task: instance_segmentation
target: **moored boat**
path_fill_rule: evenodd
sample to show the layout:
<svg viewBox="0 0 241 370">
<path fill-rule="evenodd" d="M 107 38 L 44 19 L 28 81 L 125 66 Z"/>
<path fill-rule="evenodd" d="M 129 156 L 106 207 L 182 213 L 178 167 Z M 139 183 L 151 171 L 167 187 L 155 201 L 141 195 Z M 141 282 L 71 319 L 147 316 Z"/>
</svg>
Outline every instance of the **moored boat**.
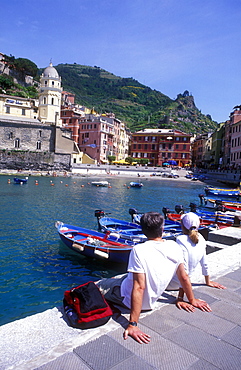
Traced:
<svg viewBox="0 0 241 370">
<path fill-rule="evenodd" d="M 215 206 L 219 204 L 223 206 L 227 209 L 234 210 L 241 210 L 241 202 L 230 201 L 226 200 L 207 198 L 206 201 L 209 202 Z"/>
<path fill-rule="evenodd" d="M 233 189 L 223 188 L 217 188 L 209 186 L 207 186 L 204 188 L 206 195 L 211 195 L 225 197 L 234 197 L 238 198 L 241 194 L 240 192 L 240 188 Z"/>
<path fill-rule="evenodd" d="M 200 226 L 208 226 L 215 225 L 219 227 L 219 228 L 228 227 L 233 225 L 234 221 L 228 220 L 220 219 L 218 215 L 216 219 L 210 218 L 204 218 L 199 216 L 200 220 Z M 174 221 L 181 221 L 181 214 L 169 213 L 168 212 L 167 216 L 169 220 Z"/>
<path fill-rule="evenodd" d="M 140 188 L 144 185 L 142 183 L 136 182 L 130 182 L 130 187 Z"/>
<path fill-rule="evenodd" d="M 98 186 L 103 187 L 108 187 L 109 186 L 109 182 L 107 181 L 95 181 L 91 182 L 91 184 L 98 187 Z"/>
<path fill-rule="evenodd" d="M 133 246 L 133 242 L 126 240 L 119 239 L 114 236 L 110 234 L 105 234 L 89 229 L 87 229 L 67 224 L 66 224 L 58 220 L 55 224 L 61 239 L 66 246 L 80 254 L 89 257 L 96 258 L 113 262 L 120 263 L 128 263 L 129 254 Z"/>
<path fill-rule="evenodd" d="M 95 215 L 97 218 L 99 231 L 104 232 L 111 232 L 111 235 L 115 235 L 122 239 L 130 240 L 134 243 L 140 243 L 146 241 L 147 237 L 143 233 L 140 225 L 136 223 L 120 220 L 115 218 L 107 217 L 103 210 L 96 210 Z M 163 239 L 175 239 L 176 236 L 181 233 L 181 228 L 180 224 L 175 222 L 167 221 L 164 226 Z"/>
<path fill-rule="evenodd" d="M 18 178 L 14 177 L 14 183 L 18 184 L 22 184 L 27 183 L 28 179 L 28 177 L 22 178 Z"/>
</svg>

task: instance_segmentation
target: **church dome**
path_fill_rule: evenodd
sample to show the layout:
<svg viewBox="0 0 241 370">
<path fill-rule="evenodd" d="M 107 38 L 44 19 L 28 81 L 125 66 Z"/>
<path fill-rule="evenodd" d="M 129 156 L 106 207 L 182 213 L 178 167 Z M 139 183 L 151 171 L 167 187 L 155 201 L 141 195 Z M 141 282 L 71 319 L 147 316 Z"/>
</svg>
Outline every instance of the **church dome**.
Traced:
<svg viewBox="0 0 241 370">
<path fill-rule="evenodd" d="M 43 77 L 55 78 L 59 78 L 59 76 L 57 71 L 53 66 L 51 62 L 50 65 L 46 68 L 45 69 L 43 73 Z"/>
</svg>

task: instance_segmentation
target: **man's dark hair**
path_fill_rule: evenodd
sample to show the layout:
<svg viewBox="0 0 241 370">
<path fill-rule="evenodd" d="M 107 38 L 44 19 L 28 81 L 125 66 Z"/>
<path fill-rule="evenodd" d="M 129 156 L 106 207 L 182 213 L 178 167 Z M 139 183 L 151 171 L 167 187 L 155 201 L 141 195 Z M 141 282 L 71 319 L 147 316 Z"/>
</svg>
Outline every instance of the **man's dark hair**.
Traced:
<svg viewBox="0 0 241 370">
<path fill-rule="evenodd" d="M 148 212 L 144 214 L 143 214 L 140 220 L 140 224 L 143 232 L 147 237 L 149 239 L 153 239 L 158 237 L 162 237 L 164 223 L 164 219 L 162 215 L 160 213 L 154 212 Z"/>
</svg>

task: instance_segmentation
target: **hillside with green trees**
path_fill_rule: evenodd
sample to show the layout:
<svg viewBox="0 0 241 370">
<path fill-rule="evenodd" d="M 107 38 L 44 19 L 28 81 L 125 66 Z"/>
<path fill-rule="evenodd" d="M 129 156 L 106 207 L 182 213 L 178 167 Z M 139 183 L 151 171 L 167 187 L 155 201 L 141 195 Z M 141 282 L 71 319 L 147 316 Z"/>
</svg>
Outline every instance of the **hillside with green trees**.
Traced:
<svg viewBox="0 0 241 370">
<path fill-rule="evenodd" d="M 177 128 L 188 133 L 203 133 L 212 131 L 217 127 L 217 123 L 213 121 L 210 115 L 204 115 L 195 105 L 193 96 L 186 91 L 182 94 L 178 94 L 175 100 L 171 99 L 162 93 L 144 85 L 132 78 L 123 78 L 115 75 L 96 66 L 85 66 L 74 63 L 75 64 L 60 64 L 55 67 L 62 79 L 62 85 L 64 90 L 75 94 L 75 99 L 76 103 L 94 109 L 97 113 L 114 112 L 117 118 L 125 122 L 132 132 L 146 128 Z M 27 59 L 10 56 L 5 55 L 5 65 L 11 72 L 7 74 L 4 69 L 0 75 L 0 93 L 25 97 L 37 98 L 38 94 L 37 88 L 40 75 L 45 68 L 39 69 L 35 63 Z M 26 74 L 32 76 L 34 80 L 33 85 L 29 86 L 24 82 Z M 14 82 L 14 78 L 12 78 L 17 76 L 18 83 Z"/>
<path fill-rule="evenodd" d="M 2 71 L 0 75 L 0 93 L 15 96 L 20 96 L 26 98 L 38 98 L 38 91 L 37 87 L 38 85 L 36 81 L 31 85 L 27 85 L 25 81 L 25 76 L 30 76 L 34 79 L 38 79 L 38 68 L 36 64 L 28 59 L 22 58 L 16 58 L 13 56 L 4 55 L 4 60 L 3 67 Z M 17 80 L 19 82 L 14 82 Z"/>
<path fill-rule="evenodd" d="M 212 131 L 216 128 L 217 123 L 213 121 L 210 115 L 204 115 L 195 105 L 193 96 L 189 95 L 188 91 L 178 95 L 176 100 L 171 99 L 162 93 L 144 85 L 132 78 L 121 78 L 98 67 L 93 67 L 74 64 L 60 64 L 55 67 L 62 79 L 63 89 L 76 94 L 76 103 L 92 108 L 99 113 L 110 112 L 114 112 L 118 118 L 125 122 L 132 132 L 145 128 L 177 128 L 188 133 L 202 133 Z"/>
</svg>

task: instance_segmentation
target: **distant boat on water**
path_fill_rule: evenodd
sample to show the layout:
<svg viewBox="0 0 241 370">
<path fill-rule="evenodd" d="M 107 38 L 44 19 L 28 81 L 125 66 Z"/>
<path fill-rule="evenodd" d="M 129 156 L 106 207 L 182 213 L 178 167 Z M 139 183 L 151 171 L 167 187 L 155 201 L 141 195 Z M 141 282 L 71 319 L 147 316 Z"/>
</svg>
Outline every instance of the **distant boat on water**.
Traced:
<svg viewBox="0 0 241 370">
<path fill-rule="evenodd" d="M 108 187 L 109 186 L 109 182 L 107 181 L 94 181 L 90 183 L 95 186 Z"/>
<path fill-rule="evenodd" d="M 142 183 L 136 182 L 130 182 L 130 187 L 140 188 L 144 185 Z"/>
<path fill-rule="evenodd" d="M 18 178 L 14 177 L 14 183 L 18 184 L 22 184 L 27 183 L 28 179 L 28 177 L 22 178 Z"/>
</svg>

